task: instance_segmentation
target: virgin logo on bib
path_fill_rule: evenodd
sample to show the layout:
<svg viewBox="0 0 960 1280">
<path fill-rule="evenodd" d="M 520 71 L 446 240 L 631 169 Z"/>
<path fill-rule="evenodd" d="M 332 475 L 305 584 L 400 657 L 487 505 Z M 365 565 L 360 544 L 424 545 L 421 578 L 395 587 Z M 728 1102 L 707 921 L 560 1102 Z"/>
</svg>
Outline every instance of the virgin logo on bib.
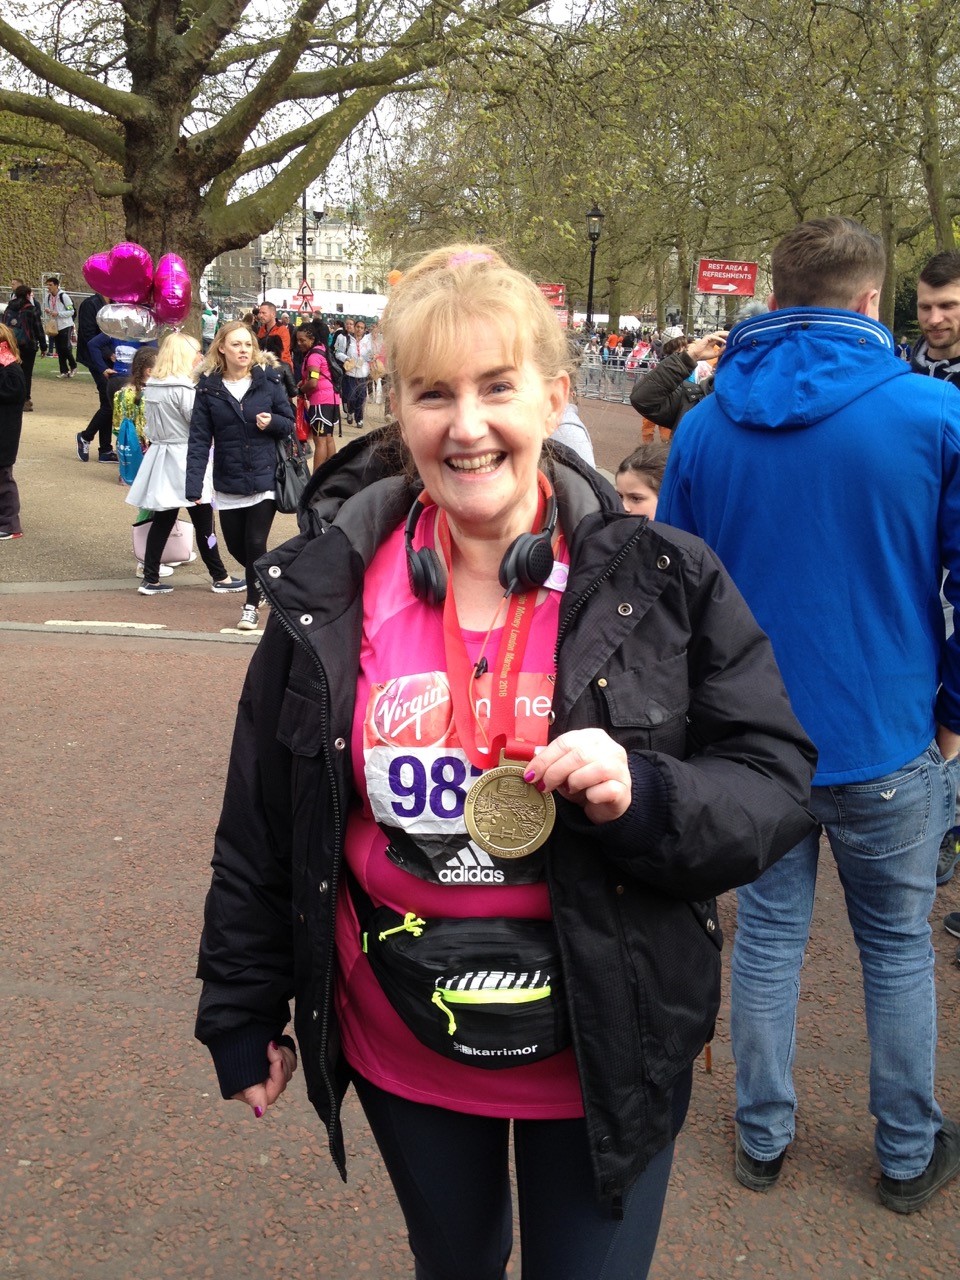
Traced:
<svg viewBox="0 0 960 1280">
<path fill-rule="evenodd" d="M 363 740 L 366 787 L 373 816 L 389 840 L 387 856 L 400 867 L 419 878 L 445 884 L 470 885 L 512 885 L 530 883 L 543 879 L 543 849 L 524 859 L 500 860 L 477 847 L 468 835 L 464 819 L 464 804 L 468 790 L 481 771 L 468 760 L 458 735 L 447 676 L 437 670 L 404 676 L 372 685 L 364 722 Z M 547 742 L 554 676 L 541 673 L 520 672 L 515 705 L 517 736 L 539 746 Z M 473 682 L 478 723 L 486 730 L 489 713 L 489 691 L 492 677 L 489 673 Z"/>
</svg>

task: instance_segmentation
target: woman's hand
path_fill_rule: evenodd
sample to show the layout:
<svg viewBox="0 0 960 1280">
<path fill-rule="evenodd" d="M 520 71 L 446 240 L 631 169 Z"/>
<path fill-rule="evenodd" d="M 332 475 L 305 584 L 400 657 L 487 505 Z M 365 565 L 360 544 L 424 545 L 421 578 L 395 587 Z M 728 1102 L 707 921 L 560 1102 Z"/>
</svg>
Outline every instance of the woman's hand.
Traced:
<svg viewBox="0 0 960 1280">
<path fill-rule="evenodd" d="M 278 1099 L 286 1087 L 296 1070 L 297 1060 L 295 1052 L 287 1046 L 280 1046 L 271 1041 L 267 1048 L 267 1055 L 269 1066 L 269 1074 L 261 1084 L 255 1085 L 233 1095 L 233 1100 L 242 1101 L 252 1108 L 256 1117 L 260 1118 L 268 1107 Z"/>
<path fill-rule="evenodd" d="M 261 412 L 256 415 L 255 421 L 258 428 L 262 431 L 270 426 L 273 414 L 269 412 Z"/>
<path fill-rule="evenodd" d="M 563 733 L 534 756 L 524 777 L 541 791 L 556 791 L 566 799 L 582 807 L 590 821 L 598 824 L 618 819 L 629 808 L 632 798 L 632 785 L 626 750 L 601 729 L 584 729 Z"/>
</svg>

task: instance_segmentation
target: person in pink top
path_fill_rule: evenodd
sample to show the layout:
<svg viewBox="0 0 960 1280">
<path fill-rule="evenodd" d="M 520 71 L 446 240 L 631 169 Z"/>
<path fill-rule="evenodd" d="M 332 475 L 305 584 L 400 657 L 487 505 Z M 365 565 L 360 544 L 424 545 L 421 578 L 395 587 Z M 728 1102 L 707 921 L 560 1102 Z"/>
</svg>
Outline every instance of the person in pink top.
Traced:
<svg viewBox="0 0 960 1280">
<path fill-rule="evenodd" d="M 714 555 L 696 538 L 624 513 L 614 488 L 572 451 L 549 440 L 568 406 L 570 350 L 538 286 L 486 245 L 452 245 L 428 255 L 394 287 L 382 320 L 393 422 L 346 444 L 312 481 L 299 536 L 257 562 L 271 615 L 242 692 L 200 949 L 197 1036 L 211 1050 L 222 1096 L 242 1102 L 259 1121 L 279 1100 L 302 1056 L 308 1095 L 327 1129 L 332 1158 L 347 1176 L 341 1104 L 349 1086 L 356 1091 L 399 1199 L 419 1280 L 503 1280 L 512 1246 L 511 1128 L 526 1280 L 645 1278 L 654 1251 L 677 1133 L 687 1112 L 694 1061 L 711 1035 L 719 1004 L 721 938 L 713 895 L 756 876 L 813 827 L 804 807 L 815 753 L 792 714 L 768 644 Z M 294 998 L 296 1041 L 286 1032 Z"/>
<path fill-rule="evenodd" d="M 340 374 L 334 372 L 329 350 L 329 328 L 323 319 L 303 323 L 297 330 L 297 342 L 305 352 L 302 363 L 299 391 L 305 403 L 305 418 L 314 439 L 313 466 L 314 472 L 336 452 L 333 432 L 340 419 L 340 397 L 333 379 Z"/>
</svg>

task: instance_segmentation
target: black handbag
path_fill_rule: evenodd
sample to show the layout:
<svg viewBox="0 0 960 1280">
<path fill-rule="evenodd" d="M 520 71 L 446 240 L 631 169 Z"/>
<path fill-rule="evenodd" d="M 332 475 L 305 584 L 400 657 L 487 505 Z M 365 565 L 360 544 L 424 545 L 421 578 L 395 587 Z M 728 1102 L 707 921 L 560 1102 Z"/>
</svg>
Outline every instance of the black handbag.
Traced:
<svg viewBox="0 0 960 1280">
<path fill-rule="evenodd" d="M 361 946 L 386 997 L 407 1026 L 424 1045 L 447 1058 L 481 1068 L 502 1069 L 549 1058 L 568 1046 L 570 1034 L 557 941 L 551 921 L 507 918 L 422 919 L 409 912 L 404 917 L 386 907 L 375 908 L 351 874 L 348 880 L 360 923 Z"/>
<path fill-rule="evenodd" d="M 276 442 L 277 461 L 275 479 L 275 499 L 277 510 L 286 514 L 296 513 L 299 503 L 310 477 L 310 472 L 305 451 L 294 434 Z"/>
</svg>

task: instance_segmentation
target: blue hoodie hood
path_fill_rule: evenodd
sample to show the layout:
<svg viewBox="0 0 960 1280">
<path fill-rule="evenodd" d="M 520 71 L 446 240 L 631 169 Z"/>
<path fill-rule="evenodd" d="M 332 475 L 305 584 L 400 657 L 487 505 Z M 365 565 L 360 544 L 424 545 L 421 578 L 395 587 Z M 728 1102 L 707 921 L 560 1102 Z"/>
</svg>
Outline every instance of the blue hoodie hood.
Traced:
<svg viewBox="0 0 960 1280">
<path fill-rule="evenodd" d="M 853 312 L 817 307 L 799 307 L 780 310 L 742 321 L 732 329 L 715 378 L 714 393 L 726 417 L 744 428 L 758 430 L 793 430 L 807 428 L 841 410 L 885 381 L 909 374 L 909 365 L 896 357 L 892 335 L 882 324 Z"/>
</svg>

